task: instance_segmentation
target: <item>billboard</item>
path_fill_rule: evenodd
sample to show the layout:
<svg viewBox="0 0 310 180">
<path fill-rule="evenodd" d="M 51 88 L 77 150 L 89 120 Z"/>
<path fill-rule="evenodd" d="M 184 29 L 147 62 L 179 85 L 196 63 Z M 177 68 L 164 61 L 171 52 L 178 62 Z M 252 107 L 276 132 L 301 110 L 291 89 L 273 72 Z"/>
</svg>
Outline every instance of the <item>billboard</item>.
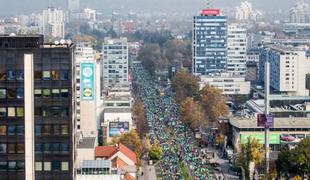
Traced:
<svg viewBox="0 0 310 180">
<path fill-rule="evenodd" d="M 240 134 L 240 140 L 241 144 L 245 144 L 247 141 L 248 137 L 254 138 L 258 140 L 261 144 L 264 144 L 265 140 L 265 134 L 263 133 L 259 133 L 255 134 Z M 269 144 L 280 144 L 280 134 L 269 134 Z"/>
<path fill-rule="evenodd" d="M 124 133 L 129 131 L 129 122 L 110 122 L 109 125 L 109 137 L 113 137 L 118 136 Z"/>
<path fill-rule="evenodd" d="M 81 63 L 81 89 L 80 89 L 82 97 L 82 100 L 94 100 L 94 81 L 95 83 L 94 76 L 94 63 Z"/>
<path fill-rule="evenodd" d="M 264 114 L 258 114 L 257 117 L 257 126 L 260 127 L 274 127 L 274 116 L 270 114 L 266 115 Z"/>
<path fill-rule="evenodd" d="M 208 16 L 212 15 L 216 15 L 216 16 L 220 15 L 221 11 L 220 13 L 220 9 L 203 9 L 202 12 L 202 14 Z"/>
</svg>

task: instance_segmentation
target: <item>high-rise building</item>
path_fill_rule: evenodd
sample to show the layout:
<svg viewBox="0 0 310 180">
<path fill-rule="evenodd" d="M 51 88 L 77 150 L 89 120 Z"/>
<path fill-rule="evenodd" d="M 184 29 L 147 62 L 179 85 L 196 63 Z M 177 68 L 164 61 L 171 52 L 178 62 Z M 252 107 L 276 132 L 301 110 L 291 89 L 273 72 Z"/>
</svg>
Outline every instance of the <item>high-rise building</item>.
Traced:
<svg viewBox="0 0 310 180">
<path fill-rule="evenodd" d="M 68 11 L 73 12 L 78 12 L 80 9 L 80 0 L 67 0 L 67 5 Z"/>
<path fill-rule="evenodd" d="M 252 5 L 251 3 L 247 1 L 242 1 L 244 2 L 240 2 L 240 5 L 236 7 L 235 12 L 235 19 L 239 21 L 246 21 L 250 20 L 252 11 Z"/>
<path fill-rule="evenodd" d="M 193 31 L 193 43 L 192 47 L 193 55 L 193 59 L 192 63 L 193 73 L 204 75 L 209 74 L 222 72 L 226 72 L 227 54 L 227 17 L 222 15 L 219 9 L 204 9 L 199 16 L 194 16 Z"/>
<path fill-rule="evenodd" d="M 44 10 L 43 9 L 42 24 L 42 33 L 46 36 L 50 36 L 56 38 L 64 38 L 65 32 L 65 20 L 66 20 L 64 11 L 63 10 L 59 8 L 50 7 Z"/>
<path fill-rule="evenodd" d="M 73 85 L 72 81 L 73 45 L 69 44 L 64 44 L 56 45 L 52 44 L 46 45 L 43 44 L 43 36 L 39 35 L 32 36 L 1 36 L 0 39 L 0 176 L 2 180 L 37 179 L 46 179 L 51 180 L 58 179 L 69 180 L 73 179 L 74 139 L 74 122 L 73 115 L 74 104 L 72 101 L 72 90 Z"/>
<path fill-rule="evenodd" d="M 105 88 L 110 87 L 120 86 L 124 85 L 128 85 L 128 45 L 127 38 L 114 39 L 106 38 L 103 44 L 103 85 Z"/>
<path fill-rule="evenodd" d="M 245 76 L 246 72 L 246 61 L 247 55 L 246 51 L 247 47 L 247 36 L 246 29 L 235 24 L 228 26 L 227 39 L 227 72 L 233 75 L 241 76 Z"/>
<path fill-rule="evenodd" d="M 279 45 L 270 45 L 260 49 L 259 70 L 259 78 L 260 82 L 264 82 L 265 74 L 265 63 L 267 59 L 270 63 L 270 85 L 274 92 L 281 94 L 299 96 L 308 96 L 309 94 L 306 89 L 305 85 L 305 81 L 306 75 L 309 72 L 308 67 L 309 58 L 306 57 L 306 51 L 294 48 L 289 46 Z"/>
<path fill-rule="evenodd" d="M 296 3 L 296 5 L 292 8 L 290 10 L 290 22 L 293 23 L 310 23 L 310 8 L 309 4 L 307 4 L 303 1 Z"/>
</svg>

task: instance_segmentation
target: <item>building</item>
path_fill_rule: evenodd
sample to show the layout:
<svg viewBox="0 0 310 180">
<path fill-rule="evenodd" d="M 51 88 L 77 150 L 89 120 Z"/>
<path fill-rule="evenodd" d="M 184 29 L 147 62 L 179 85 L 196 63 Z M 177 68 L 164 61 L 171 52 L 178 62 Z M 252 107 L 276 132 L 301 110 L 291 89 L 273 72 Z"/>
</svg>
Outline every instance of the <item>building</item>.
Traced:
<svg viewBox="0 0 310 180">
<path fill-rule="evenodd" d="M 93 22 L 97 21 L 96 20 L 96 10 L 88 8 L 86 8 L 85 10 L 84 8 L 84 13 L 87 19 Z"/>
<path fill-rule="evenodd" d="M 82 167 L 83 161 L 90 160 L 95 160 L 95 147 L 98 145 L 96 137 L 85 137 L 79 136 L 77 137 L 78 141 L 77 144 L 76 153 L 75 168 L 77 168 L 78 169 Z"/>
<path fill-rule="evenodd" d="M 246 21 L 250 20 L 253 9 L 252 11 L 252 5 L 251 3 L 247 1 L 242 1 L 244 2 L 240 2 L 239 6 L 236 7 L 235 12 L 235 19 L 238 21 Z"/>
<path fill-rule="evenodd" d="M 245 77 L 232 76 L 228 75 L 230 74 L 224 73 L 223 74 L 215 76 L 200 76 L 200 86 L 201 88 L 205 86 L 207 84 L 213 87 L 214 87 L 218 88 L 222 90 L 222 94 L 229 95 L 249 95 L 250 93 L 250 82 L 245 80 Z"/>
<path fill-rule="evenodd" d="M 78 12 L 80 9 L 80 0 L 67 0 L 67 7 L 68 11 L 73 12 Z"/>
<path fill-rule="evenodd" d="M 112 164 L 110 160 L 85 160 L 81 162 L 83 163 L 82 164 L 77 170 L 77 175 L 76 180 L 122 180 L 121 175 L 119 171 L 112 168 Z"/>
<path fill-rule="evenodd" d="M 87 43 L 79 43 L 76 47 L 75 55 L 76 59 L 75 64 L 76 76 L 75 80 L 76 84 L 76 107 L 77 131 L 82 133 L 84 137 L 97 137 L 98 134 L 99 122 L 98 114 L 100 114 L 100 109 L 96 108 L 101 105 L 100 102 L 101 89 L 100 88 L 100 70 L 101 66 L 100 61 L 95 61 L 95 52 L 91 46 Z"/>
<path fill-rule="evenodd" d="M 227 54 L 227 17 L 222 15 L 219 9 L 204 9 L 199 16 L 194 16 L 193 29 L 193 42 L 192 46 L 193 56 L 192 63 L 193 73 L 205 75 L 222 72 L 226 72 Z"/>
<path fill-rule="evenodd" d="M 308 73 L 308 66 L 309 60 L 306 56 L 306 51 L 295 48 L 289 46 L 277 45 L 271 45 L 261 48 L 260 54 L 259 69 L 259 78 L 260 82 L 264 82 L 265 72 L 265 63 L 268 56 L 270 64 L 270 85 L 274 93 L 287 94 L 287 95 L 304 96 L 309 95 L 309 92 L 306 90 L 305 83 L 306 74 Z"/>
<path fill-rule="evenodd" d="M 65 34 L 65 20 L 66 20 L 64 11 L 61 9 L 60 8 L 48 7 L 47 9 L 43 10 L 42 21 L 42 32 L 45 36 L 49 36 L 55 38 L 64 38 Z"/>
<path fill-rule="evenodd" d="M 246 29 L 235 24 L 228 26 L 227 37 L 227 72 L 233 75 L 240 76 L 245 76 L 246 72 L 247 44 L 247 33 Z"/>
<path fill-rule="evenodd" d="M 113 39 L 105 38 L 103 45 L 103 84 L 104 88 L 126 85 L 128 85 L 128 45 L 127 38 Z"/>
<path fill-rule="evenodd" d="M 310 23 L 310 8 L 309 4 L 305 3 L 304 1 L 300 1 L 299 3 L 298 1 L 294 7 L 290 9 L 289 14 L 290 12 L 290 23 Z"/>
<path fill-rule="evenodd" d="M 21 36 L 12 36 L 4 35 L 0 37 L 0 135 L 0 144 L 1 148 L 0 157 L 0 177 L 4 180 L 35 179 L 45 179 L 50 180 L 57 179 L 70 180 L 74 179 L 73 171 L 74 151 L 74 120 L 73 85 L 72 81 L 73 75 L 74 51 L 74 45 L 66 43 L 60 44 L 43 44 L 44 39 L 42 35 Z"/>
<path fill-rule="evenodd" d="M 256 83 L 258 79 L 258 63 L 254 61 L 248 61 L 246 64 L 246 77 L 245 75 L 246 81 L 251 81 L 251 83 Z"/>
</svg>

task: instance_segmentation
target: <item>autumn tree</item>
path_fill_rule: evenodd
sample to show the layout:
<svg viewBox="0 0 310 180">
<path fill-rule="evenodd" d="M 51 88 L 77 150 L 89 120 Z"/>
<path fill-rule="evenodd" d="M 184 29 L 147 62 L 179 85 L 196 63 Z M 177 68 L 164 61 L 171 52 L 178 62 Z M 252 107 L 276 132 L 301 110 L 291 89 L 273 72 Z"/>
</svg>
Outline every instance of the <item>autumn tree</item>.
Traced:
<svg viewBox="0 0 310 180">
<path fill-rule="evenodd" d="M 120 142 L 130 149 L 134 151 L 136 154 L 138 158 L 138 165 L 141 165 L 141 159 L 144 151 L 143 147 L 142 142 L 137 133 L 135 130 L 132 130 L 123 134 L 119 137 L 114 138 L 112 139 L 112 143 L 115 144 Z"/>
<path fill-rule="evenodd" d="M 153 145 L 152 143 L 150 150 L 149 151 L 149 156 L 151 160 L 155 160 L 156 161 L 160 160 L 161 157 L 163 152 L 162 151 L 162 150 L 158 142 L 159 141 L 155 141 Z"/>
<path fill-rule="evenodd" d="M 226 97 L 221 94 L 222 92 L 220 89 L 206 85 L 200 92 L 200 94 L 199 99 L 203 108 L 205 112 L 205 116 L 208 121 L 210 124 L 214 124 L 218 119 L 220 116 L 224 116 L 228 114 L 228 109 L 226 103 Z"/>
<path fill-rule="evenodd" d="M 205 124 L 203 116 L 204 116 L 204 114 L 199 102 L 195 101 L 194 100 L 192 97 L 188 97 L 183 101 L 181 102 L 180 109 L 181 116 L 183 121 L 190 126 L 192 130 L 195 130 L 200 126 L 204 124 Z"/>
<path fill-rule="evenodd" d="M 176 99 L 179 103 L 180 102 L 188 97 L 195 97 L 197 96 L 199 91 L 199 87 L 198 78 L 185 70 L 182 70 L 178 72 L 172 80 L 172 87 L 174 92 L 176 92 Z"/>
<path fill-rule="evenodd" d="M 259 143 L 259 142 L 257 139 L 249 137 L 245 143 L 240 145 L 240 152 L 237 156 L 236 160 L 236 164 L 243 167 L 245 171 L 246 175 L 246 177 L 249 177 L 250 170 L 249 167 L 251 162 L 253 162 L 255 165 L 256 166 L 260 165 L 264 159 L 264 149 L 263 144 Z"/>
<path fill-rule="evenodd" d="M 139 136 L 142 140 L 144 138 L 148 130 L 147 122 L 144 108 L 144 104 L 140 101 L 137 101 L 134 106 L 133 108 L 134 118 L 135 116 L 136 129 Z"/>
</svg>

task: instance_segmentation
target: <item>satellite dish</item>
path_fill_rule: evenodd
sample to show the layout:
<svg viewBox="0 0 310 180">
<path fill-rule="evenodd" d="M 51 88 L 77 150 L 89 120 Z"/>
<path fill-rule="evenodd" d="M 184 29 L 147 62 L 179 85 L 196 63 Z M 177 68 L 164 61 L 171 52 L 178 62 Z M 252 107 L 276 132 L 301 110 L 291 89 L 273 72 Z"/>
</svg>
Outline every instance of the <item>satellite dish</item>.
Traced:
<svg viewBox="0 0 310 180">
<path fill-rule="evenodd" d="M 63 39 L 61 39 L 60 42 L 60 44 L 65 44 L 67 42 Z"/>
<path fill-rule="evenodd" d="M 72 42 L 71 40 L 67 40 L 67 44 L 69 45 L 73 43 Z"/>
<path fill-rule="evenodd" d="M 55 41 L 54 43 L 55 45 L 59 45 L 59 41 Z"/>
</svg>

